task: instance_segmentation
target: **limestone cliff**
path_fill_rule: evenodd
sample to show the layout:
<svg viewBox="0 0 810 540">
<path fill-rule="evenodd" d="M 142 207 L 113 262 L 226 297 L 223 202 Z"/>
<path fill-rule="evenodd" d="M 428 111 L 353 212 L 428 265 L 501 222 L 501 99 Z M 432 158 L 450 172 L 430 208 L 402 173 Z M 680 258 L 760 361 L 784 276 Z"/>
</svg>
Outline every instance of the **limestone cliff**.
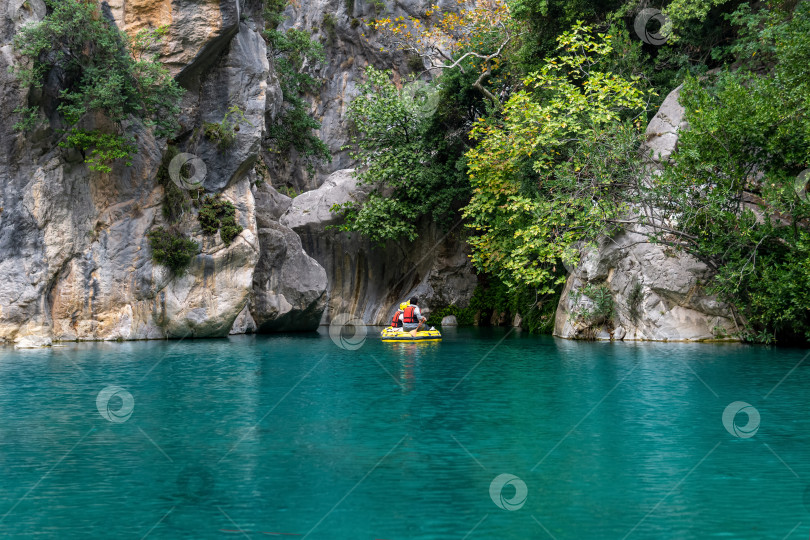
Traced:
<svg viewBox="0 0 810 540">
<path fill-rule="evenodd" d="M 571 270 L 557 310 L 554 335 L 568 338 L 594 337 L 598 339 L 681 341 L 728 339 L 739 331 L 730 307 L 705 291 L 703 287 L 711 276 L 707 266 L 690 255 L 674 252 L 664 246 L 650 243 L 643 226 L 639 225 L 612 238 L 606 238 L 597 246 L 584 250 L 577 267 Z M 678 100 L 680 92 L 679 88 L 669 94 L 646 130 L 646 152 L 651 152 L 650 176 L 646 181 L 654 181 L 654 171 L 659 164 L 668 159 L 677 146 L 679 130 L 685 128 L 684 111 Z M 580 315 L 592 309 L 595 300 L 582 293 L 588 284 L 606 286 L 613 300 L 615 312 L 611 320 L 588 321 Z"/>
<path fill-rule="evenodd" d="M 201 250 L 185 273 L 175 278 L 166 268 L 153 263 L 146 233 L 166 223 L 161 209 L 165 191 L 155 178 L 167 145 L 137 124 L 128 125 L 139 145 L 131 167 L 116 161 L 110 174 L 89 171 L 78 152 L 57 147 L 51 127 L 23 135 L 12 131 L 12 121 L 0 124 L 0 207 L 0 339 L 24 344 L 51 340 L 134 339 L 194 336 L 207 337 L 226 336 L 252 296 L 256 265 L 278 251 L 278 242 L 263 246 L 263 230 L 257 224 L 252 169 L 258 157 L 266 120 L 278 111 L 280 94 L 269 63 L 261 31 L 260 3 L 231 0 L 182 1 L 114 0 L 102 4 L 103 14 L 129 33 L 148 26 L 170 25 L 160 56 L 186 90 L 181 117 L 182 130 L 174 142 L 178 149 L 201 159 L 207 172 L 201 184 L 208 191 L 234 203 L 241 234 L 227 247 L 217 235 L 204 235 L 193 210 L 184 214 L 178 226 L 200 244 Z M 22 25 L 46 16 L 42 0 L 15 1 L 4 15 L 0 29 L 0 110 L 5 118 L 15 118 L 14 108 L 42 99 L 19 86 L 7 68 L 16 61 L 10 41 Z M 198 133 L 203 122 L 219 122 L 233 105 L 245 113 L 233 147 L 224 150 Z M 286 300 L 287 329 L 313 328 L 321 314 L 294 321 L 296 310 L 312 310 L 311 299 L 301 306 Z M 285 252 L 290 261 L 307 257 L 294 241 Z M 316 296 L 325 295 L 324 282 Z M 259 307 L 256 318 L 266 316 Z"/>
<path fill-rule="evenodd" d="M 263 36 L 262 3 L 258 0 L 109 0 L 101 3 L 103 15 L 130 34 L 147 27 L 169 25 L 159 56 L 185 90 L 179 132 L 172 141 L 160 140 L 136 121 L 124 127 L 136 137 L 138 150 L 130 167 L 117 161 L 109 174 L 90 171 L 77 150 L 58 147 L 55 126 L 49 124 L 24 135 L 13 130 L 19 106 L 42 105 L 59 93 L 55 82 L 40 92 L 21 87 L 7 68 L 17 62 L 11 40 L 23 25 L 46 16 L 43 0 L 10 0 L 0 19 L 0 125 L 0 340 L 27 346 L 47 345 L 51 340 L 95 340 L 218 337 L 240 332 L 309 330 L 343 313 L 370 323 L 386 323 L 394 304 L 416 293 L 427 307 L 467 305 L 477 282 L 459 224 L 447 232 L 426 221 L 417 224 L 420 238 L 413 243 L 374 245 L 355 234 L 336 231 L 331 205 L 366 196 L 366 187 L 356 185 L 350 156 L 342 148 L 350 131 L 344 114 L 365 66 L 392 67 L 400 78 L 413 72 L 413 64 L 401 54 L 380 51 L 363 19 L 373 17 L 383 4 L 356 0 L 311 0 L 289 4 L 282 28 L 308 29 L 325 43 L 326 62 L 305 68 L 326 80 L 318 95 L 309 96 L 312 114 L 322 125 L 319 135 L 329 145 L 334 158 L 310 176 L 295 158 L 282 160 L 268 148 L 267 129 L 283 108 L 281 89 Z M 572 272 L 558 310 L 556 334 L 571 338 L 581 334 L 574 301 L 589 302 L 583 295 L 570 295 L 588 283 L 607 282 L 620 308 L 612 336 L 642 339 L 703 339 L 734 331 L 728 308 L 701 291 L 706 269 L 688 257 L 674 256 L 650 245 L 636 245 L 632 230 L 585 254 L 581 265 Z M 217 235 L 204 234 L 193 207 L 175 225 L 201 246 L 186 272 L 177 277 L 153 261 L 147 233 L 168 224 L 162 208 L 167 193 L 156 177 L 170 145 L 205 165 L 201 184 L 206 192 L 232 202 L 242 231 L 229 246 Z M 649 128 L 650 147 L 664 160 L 674 148 L 682 115 L 673 93 Z M 234 107 L 244 114 L 232 146 L 224 148 L 202 134 L 205 123 L 221 122 Z M 427 1 L 387 2 L 384 10 L 391 16 L 417 14 Z M 638 283 L 642 288 L 641 316 L 629 320 L 623 306 Z M 286 185 L 302 193 L 291 199 L 274 188 Z M 102 126 L 103 118 L 88 118 L 89 127 Z M 455 9 L 456 3 L 440 3 L 440 7 Z"/>
<path fill-rule="evenodd" d="M 413 243 L 387 242 L 384 246 L 375 245 L 357 233 L 340 232 L 332 228 L 340 222 L 329 210 L 333 205 L 364 198 L 367 186 L 358 185 L 352 169 L 337 171 L 328 177 L 321 187 L 296 197 L 279 222 L 300 234 L 305 249 L 326 269 L 330 285 L 330 297 L 324 322 L 329 322 L 336 314 L 347 314 L 371 324 L 388 323 L 396 305 L 403 300 L 415 295 L 420 298 L 420 305 L 429 308 L 453 304 L 465 308 L 478 282 L 467 254 L 467 247 L 460 235 L 461 224 L 448 231 L 444 231 L 429 223 L 420 224 L 420 237 Z"/>
<path fill-rule="evenodd" d="M 266 141 L 267 127 L 282 109 L 282 95 L 262 33 L 262 2 L 255 0 L 111 0 L 101 3 L 103 16 L 131 35 L 142 29 L 169 25 L 159 57 L 186 91 L 182 102 L 181 129 L 173 141 L 159 140 L 136 122 L 124 127 L 136 137 L 138 149 L 130 167 L 117 161 L 109 173 L 90 172 L 78 151 L 59 147 L 54 122 L 25 135 L 13 131 L 16 107 L 42 104 L 60 91 L 55 84 L 41 92 L 22 88 L 7 68 L 19 61 L 12 48 L 13 37 L 24 24 L 42 20 L 47 13 L 43 0 L 12 0 L 2 15 L 0 30 L 0 113 L 9 120 L 0 127 L 0 339 L 23 346 L 48 344 L 51 340 L 139 339 L 224 336 L 234 332 L 303 330 L 316 328 L 329 302 L 330 310 L 361 314 L 370 322 L 380 322 L 388 305 L 414 290 L 444 303 L 446 278 L 456 272 L 463 293 L 446 301 L 465 302 L 475 278 L 459 243 L 437 242 L 441 233 L 426 222 L 424 240 L 411 249 L 392 245 L 380 252 L 358 239 L 348 251 L 339 235 L 310 233 L 300 227 L 301 239 L 279 219 L 293 203 L 270 184 L 316 189 L 328 173 L 351 163 L 341 148 L 349 132 L 342 116 L 362 67 L 372 61 L 384 67 L 403 58 L 380 53 L 361 36 L 362 29 L 356 18 L 377 8 L 357 2 L 351 10 L 343 1 L 292 3 L 283 26 L 305 28 L 323 37 L 328 61 L 308 68 L 328 81 L 320 95 L 313 98 L 313 114 L 324 124 L 321 133 L 336 157 L 315 176 L 306 180 L 296 159 L 275 163 Z M 167 224 L 162 208 L 166 193 L 156 178 L 169 143 L 202 165 L 204 190 L 234 203 L 241 234 L 227 247 L 217 235 L 205 235 L 192 208 L 175 225 L 202 247 L 183 275 L 175 276 L 152 260 L 147 233 Z M 204 124 L 220 122 L 235 107 L 245 114 L 231 146 L 224 148 L 202 134 Z M 334 26 L 324 26 L 324 16 L 333 13 Z M 259 162 L 263 159 L 275 167 L 272 175 Z"/>
<path fill-rule="evenodd" d="M 331 162 L 320 164 L 314 175 L 308 174 L 303 166 L 295 160 L 277 163 L 285 179 L 300 192 L 318 188 L 332 172 L 353 167 L 355 164 L 344 147 L 348 143 L 349 133 L 346 115 L 348 104 L 356 92 L 357 85 L 362 79 L 365 66 L 372 65 L 379 69 L 393 69 L 395 81 L 416 75 L 414 67 L 403 53 L 383 47 L 367 23 L 378 17 L 419 17 L 435 3 L 444 11 L 458 10 L 458 5 L 455 1 L 401 0 L 396 1 L 348 0 L 308 0 L 301 2 L 291 2 L 284 13 L 286 19 L 281 28 L 311 29 L 325 45 L 326 61 L 315 67 L 315 73 L 325 82 L 317 94 L 310 97 L 312 115 L 322 124 L 318 135 L 329 147 L 332 157 Z M 420 69 L 421 77 L 428 77 Z"/>
</svg>

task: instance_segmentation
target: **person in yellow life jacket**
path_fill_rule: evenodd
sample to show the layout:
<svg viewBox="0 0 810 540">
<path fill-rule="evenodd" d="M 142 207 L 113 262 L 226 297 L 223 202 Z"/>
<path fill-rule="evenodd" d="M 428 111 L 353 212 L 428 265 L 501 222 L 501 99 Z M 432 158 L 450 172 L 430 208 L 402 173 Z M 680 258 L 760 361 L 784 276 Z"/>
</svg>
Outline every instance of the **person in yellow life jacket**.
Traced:
<svg viewBox="0 0 810 540">
<path fill-rule="evenodd" d="M 395 313 L 392 319 L 391 327 L 396 328 L 400 328 L 403 326 L 402 319 L 402 315 L 405 309 L 408 305 L 408 302 L 404 302 L 399 305 L 399 309 Z"/>
<path fill-rule="evenodd" d="M 416 337 L 416 333 L 420 330 L 422 326 L 427 319 L 421 313 L 418 307 L 418 297 L 414 297 L 410 299 L 410 304 L 405 308 L 401 317 L 403 324 L 403 330 L 410 332 L 411 336 Z"/>
</svg>

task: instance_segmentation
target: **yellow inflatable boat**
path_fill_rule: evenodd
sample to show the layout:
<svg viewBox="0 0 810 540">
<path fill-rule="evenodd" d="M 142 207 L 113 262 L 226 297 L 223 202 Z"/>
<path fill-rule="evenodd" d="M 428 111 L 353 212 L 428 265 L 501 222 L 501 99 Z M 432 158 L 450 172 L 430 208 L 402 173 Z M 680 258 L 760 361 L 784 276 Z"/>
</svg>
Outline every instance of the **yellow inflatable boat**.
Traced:
<svg viewBox="0 0 810 540">
<path fill-rule="evenodd" d="M 394 342 L 417 341 L 441 341 L 441 334 L 438 330 L 432 329 L 428 330 L 424 330 L 417 332 L 415 337 L 411 336 L 410 332 L 404 331 L 399 328 L 388 327 L 382 330 L 381 335 L 383 342 Z"/>
</svg>

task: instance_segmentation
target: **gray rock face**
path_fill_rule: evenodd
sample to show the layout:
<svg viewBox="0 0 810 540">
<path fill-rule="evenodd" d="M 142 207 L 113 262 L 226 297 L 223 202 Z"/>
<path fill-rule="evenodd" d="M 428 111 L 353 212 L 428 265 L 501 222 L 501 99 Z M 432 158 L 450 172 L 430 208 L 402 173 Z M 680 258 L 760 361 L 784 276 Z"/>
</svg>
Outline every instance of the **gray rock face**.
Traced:
<svg viewBox="0 0 810 540">
<path fill-rule="evenodd" d="M 457 318 L 453 315 L 450 315 L 443 317 L 441 321 L 441 326 L 443 327 L 458 326 Z"/>
<path fill-rule="evenodd" d="M 580 338 L 675 341 L 727 339 L 738 330 L 729 306 L 706 293 L 703 286 L 711 276 L 708 267 L 693 257 L 672 252 L 664 247 L 647 242 L 644 230 L 638 226 L 603 241 L 596 248 L 586 250 L 581 254 L 580 263 L 570 274 L 557 309 L 554 335 L 567 338 Z M 647 129 L 647 144 L 652 153 L 651 171 L 656 164 L 668 159 L 677 146 L 677 131 L 684 128 L 684 110 L 678 102 L 680 87 L 669 94 Z M 606 284 L 614 300 L 615 314 L 612 321 L 585 321 L 580 315 L 593 306 L 593 301 L 581 292 L 587 284 Z"/>
<path fill-rule="evenodd" d="M 256 324 L 252 317 L 248 306 L 247 305 L 237 317 L 229 333 L 230 335 L 247 334 L 251 334 L 256 332 Z"/>
<path fill-rule="evenodd" d="M 458 4 L 450 0 L 435 2 L 426 0 L 386 1 L 378 3 L 362 0 L 347 2 L 343 0 L 309 0 L 305 2 L 291 2 L 284 13 L 286 19 L 281 28 L 311 29 L 325 45 L 326 61 L 314 68 L 314 74 L 323 79 L 324 83 L 317 95 L 311 98 L 312 115 L 322 124 L 318 135 L 329 146 L 332 162 L 318 165 L 314 176 L 309 175 L 301 163 L 294 159 L 290 162 L 278 163 L 278 175 L 287 179 L 299 190 L 311 190 L 319 187 L 332 172 L 355 166 L 354 162 L 343 147 L 348 143 L 349 133 L 346 115 L 348 104 L 357 92 L 357 84 L 362 81 L 364 69 L 370 64 L 380 69 L 394 69 L 396 81 L 413 74 L 405 56 L 402 52 L 386 48 L 382 50 L 373 30 L 366 23 L 377 18 L 420 16 L 436 2 L 444 12 L 458 9 Z"/>
<path fill-rule="evenodd" d="M 259 228 L 266 228 L 269 223 L 278 221 L 284 213 L 288 210 L 292 203 L 292 198 L 280 193 L 267 183 L 261 183 L 253 189 L 256 205 L 259 210 L 256 217 Z"/>
<path fill-rule="evenodd" d="M 312 330 L 317 328 L 326 306 L 327 292 L 327 278 L 324 269 L 313 259 L 304 252 L 299 236 L 288 227 L 279 223 L 279 219 L 292 205 L 292 199 L 279 193 L 267 183 L 260 183 L 254 190 L 258 208 L 257 219 L 261 249 L 261 256 L 254 275 L 254 292 L 250 306 L 250 313 L 257 332 Z"/>
<path fill-rule="evenodd" d="M 390 242 L 383 246 L 377 246 L 355 233 L 339 232 L 328 227 L 339 223 L 340 218 L 328 211 L 333 205 L 353 200 L 362 200 L 366 195 L 367 186 L 358 186 L 352 170 L 341 170 L 330 175 L 320 188 L 298 195 L 280 220 L 281 224 L 290 228 L 300 235 L 304 249 L 310 255 L 326 270 L 329 284 L 329 300 L 323 323 L 327 323 L 339 313 L 362 319 L 366 324 L 388 324 L 400 301 L 418 295 L 421 309 L 452 304 L 465 308 L 478 282 L 466 252 L 466 245 L 458 235 L 458 229 L 445 232 L 428 223 L 419 226 L 420 238 L 409 246 Z"/>
<path fill-rule="evenodd" d="M 584 254 L 578 267 L 569 277 L 556 314 L 555 335 L 572 338 L 589 336 L 593 330 L 603 331 L 602 338 L 634 340 L 684 341 L 720 339 L 736 332 L 736 327 L 728 306 L 703 291 L 702 285 L 709 277 L 708 267 L 688 255 L 670 253 L 661 247 L 643 242 L 645 237 L 632 232 L 626 232 L 602 243 L 599 247 Z M 579 319 L 576 314 L 591 307 L 592 300 L 583 295 L 578 299 L 574 293 L 586 285 L 605 283 L 613 296 L 616 310 L 612 323 L 600 322 L 595 326 Z"/>
<path fill-rule="evenodd" d="M 221 123 L 228 115 L 228 121 L 239 125 L 233 146 L 221 148 L 197 129 L 191 132 L 180 145 L 183 151 L 192 153 L 203 159 L 209 171 L 203 183 L 207 191 L 219 191 L 237 178 L 244 176 L 253 166 L 260 151 L 264 125 L 269 69 L 265 42 L 258 32 L 246 23 L 241 23 L 237 34 L 231 40 L 224 57 L 208 71 L 201 72 L 199 82 L 199 95 L 187 94 L 186 103 L 193 97 L 198 104 L 194 127 L 203 126 L 207 123 Z"/>
<path fill-rule="evenodd" d="M 256 212 L 248 174 L 258 154 L 268 104 L 266 96 L 279 93 L 270 73 L 264 43 L 252 18 L 260 8 L 251 4 L 252 12 L 244 12 L 238 0 L 127 0 L 111 0 L 106 7 L 122 29 L 132 33 L 144 27 L 172 23 L 161 57 L 187 89 L 181 120 L 185 133 L 178 138 L 180 149 L 203 158 L 209 172 L 204 182 L 206 188 L 235 204 L 237 221 L 245 230 L 227 247 L 218 236 L 203 235 L 194 211 L 187 212 L 177 226 L 202 247 L 182 276 L 172 276 L 167 269 L 152 262 L 147 232 L 166 224 L 162 214 L 163 188 L 154 181 L 166 145 L 135 123 L 124 128 L 137 136 L 138 150 L 131 167 L 116 162 L 110 174 L 90 172 L 77 151 L 58 148 L 50 128 L 23 135 L 12 131 L 16 107 L 29 104 L 28 90 L 20 87 L 7 68 L 16 62 L 10 42 L 23 23 L 42 19 L 45 13 L 41 0 L 30 0 L 0 19 L 0 114 L 11 120 L 0 124 L 0 339 L 22 343 L 47 343 L 52 339 L 138 339 L 192 336 L 205 337 L 226 336 L 251 297 L 254 271 L 260 252 Z M 220 121 L 232 105 L 245 113 L 233 147 L 223 151 L 198 135 L 203 121 Z M 87 119 L 91 129 L 96 119 Z"/>
<path fill-rule="evenodd" d="M 30 335 L 28 336 L 20 337 L 16 338 L 14 347 L 17 349 L 34 349 L 48 347 L 52 345 L 52 340 L 48 337 L 37 335 Z"/>
<path fill-rule="evenodd" d="M 303 251 L 300 239 L 297 234 L 287 227 L 275 222 L 269 222 L 259 232 L 261 247 L 261 256 L 254 275 L 254 293 L 251 305 L 251 314 L 259 332 L 312 330 L 317 329 L 326 305 L 327 276 L 323 268 Z"/>
<path fill-rule="evenodd" d="M 667 95 L 658 112 L 649 124 L 645 132 L 647 149 L 652 151 L 652 159 L 657 162 L 667 161 L 677 146 L 678 136 L 678 130 L 687 127 L 684 119 L 685 111 L 679 102 L 681 85 Z"/>
</svg>

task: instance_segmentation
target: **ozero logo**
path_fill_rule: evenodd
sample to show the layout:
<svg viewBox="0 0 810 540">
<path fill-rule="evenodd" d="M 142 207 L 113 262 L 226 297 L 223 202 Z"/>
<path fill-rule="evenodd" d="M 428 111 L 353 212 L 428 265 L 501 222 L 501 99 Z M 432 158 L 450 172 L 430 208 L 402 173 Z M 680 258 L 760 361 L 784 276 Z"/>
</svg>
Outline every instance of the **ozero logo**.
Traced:
<svg viewBox="0 0 810 540">
<path fill-rule="evenodd" d="M 407 97 L 412 103 L 414 113 L 420 118 L 427 118 L 433 115 L 439 104 L 441 98 L 439 90 L 421 81 L 417 80 L 405 85 L 402 90 L 403 95 Z"/>
<path fill-rule="evenodd" d="M 525 483 L 515 475 L 504 473 L 495 477 L 491 483 L 489 492 L 492 500 L 499 508 L 510 511 L 516 511 L 523 507 L 527 498 L 528 491 Z M 504 492 L 508 485 L 514 489 L 514 495 L 510 498 L 504 497 Z"/>
<path fill-rule="evenodd" d="M 364 344 L 366 337 L 367 330 L 364 321 L 358 318 L 352 318 L 352 316 L 346 313 L 335 316 L 330 324 L 329 332 L 330 337 L 335 344 L 339 347 L 346 350 L 357 350 Z"/>
<path fill-rule="evenodd" d="M 725 428 L 731 435 L 740 438 L 752 438 L 757 432 L 760 425 L 760 414 L 758 410 L 746 402 L 736 401 L 728 405 L 725 409 L 722 416 L 722 421 Z M 736 422 L 736 418 L 739 413 L 745 413 L 747 417 L 747 423 L 744 425 L 740 425 Z"/>
<path fill-rule="evenodd" d="M 195 190 L 202 187 L 202 183 L 207 174 L 207 168 L 203 160 L 193 154 L 185 153 L 181 153 L 174 157 L 171 161 L 168 168 L 169 175 L 171 179 L 179 188 L 187 190 Z"/>
<path fill-rule="evenodd" d="M 214 477 L 209 469 L 201 465 L 188 465 L 179 474 L 177 478 L 177 484 L 182 496 L 197 501 L 208 497 L 212 491 L 214 486 Z"/>
<path fill-rule="evenodd" d="M 134 410 L 134 397 L 126 390 L 117 386 L 108 386 L 99 392 L 96 402 L 98 410 L 102 417 L 111 422 L 120 423 L 126 422 L 130 417 Z M 117 403 L 120 398 L 120 405 Z"/>
<path fill-rule="evenodd" d="M 653 45 L 662 45 L 668 40 L 670 32 L 668 27 L 669 19 L 659 10 L 652 8 L 645 8 L 638 13 L 634 21 L 634 29 L 639 38 L 646 43 Z M 648 28 L 651 22 L 656 22 L 660 25 L 657 31 L 650 31 Z"/>
</svg>

